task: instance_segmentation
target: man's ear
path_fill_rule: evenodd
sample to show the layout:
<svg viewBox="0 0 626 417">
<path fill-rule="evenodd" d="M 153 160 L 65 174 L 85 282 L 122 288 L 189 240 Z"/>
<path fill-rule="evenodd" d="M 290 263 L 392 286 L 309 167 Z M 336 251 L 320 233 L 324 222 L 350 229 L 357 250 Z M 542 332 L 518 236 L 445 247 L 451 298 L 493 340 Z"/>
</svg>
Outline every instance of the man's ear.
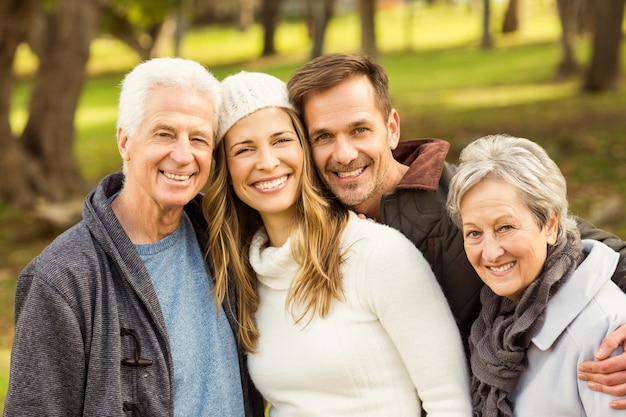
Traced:
<svg viewBox="0 0 626 417">
<path fill-rule="evenodd" d="M 130 160 L 129 152 L 128 147 L 128 136 L 121 127 L 118 127 L 117 132 L 117 142 L 118 150 L 123 160 L 127 161 Z"/>
<path fill-rule="evenodd" d="M 392 109 L 389 116 L 387 123 L 388 134 L 389 138 L 389 143 L 391 150 L 394 150 L 397 146 L 400 140 L 400 118 L 398 112 L 394 109 Z"/>
</svg>

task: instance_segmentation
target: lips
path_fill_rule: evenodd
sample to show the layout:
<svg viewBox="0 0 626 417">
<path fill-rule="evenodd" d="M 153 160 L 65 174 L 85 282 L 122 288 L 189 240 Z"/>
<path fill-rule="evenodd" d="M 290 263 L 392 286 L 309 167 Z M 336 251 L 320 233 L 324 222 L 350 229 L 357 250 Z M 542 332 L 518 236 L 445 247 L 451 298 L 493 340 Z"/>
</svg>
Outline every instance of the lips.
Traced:
<svg viewBox="0 0 626 417">
<path fill-rule="evenodd" d="M 486 267 L 490 270 L 494 272 L 504 272 L 512 268 L 515 264 L 515 262 L 510 262 L 508 263 L 498 267 L 493 266 L 489 267 Z"/>
<path fill-rule="evenodd" d="M 165 177 L 166 177 L 169 179 L 179 181 L 185 181 L 189 179 L 193 175 L 183 175 L 171 173 L 163 171 L 161 171 Z"/>
<path fill-rule="evenodd" d="M 260 190 L 265 190 L 263 191 L 269 190 L 280 187 L 281 186 L 286 182 L 289 176 L 287 175 L 281 177 L 270 181 L 264 181 L 258 182 L 253 184 L 254 187 Z"/>
<path fill-rule="evenodd" d="M 347 172 L 343 172 L 337 171 L 336 174 L 339 178 L 348 178 L 355 177 L 359 175 L 363 172 L 365 168 L 360 168 L 355 170 Z"/>
</svg>

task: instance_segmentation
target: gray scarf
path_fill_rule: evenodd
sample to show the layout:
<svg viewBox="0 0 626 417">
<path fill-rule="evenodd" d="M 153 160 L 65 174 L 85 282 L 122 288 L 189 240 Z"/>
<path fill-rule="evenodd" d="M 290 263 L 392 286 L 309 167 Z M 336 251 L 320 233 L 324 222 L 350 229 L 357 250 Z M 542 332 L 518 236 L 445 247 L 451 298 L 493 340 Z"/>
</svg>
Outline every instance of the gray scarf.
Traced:
<svg viewBox="0 0 626 417">
<path fill-rule="evenodd" d="M 471 366 L 472 372 L 473 416 L 498 417 L 513 416 L 513 407 L 510 397 L 518 382 L 520 375 L 527 367 L 526 353 L 533 337 L 542 326 L 547 303 L 550 298 L 581 263 L 584 257 L 582 244 L 579 237 L 568 233 L 566 242 L 549 248 L 542 272 L 527 288 L 518 302 L 497 295 L 486 285 L 481 292 L 482 311 L 472 327 L 470 337 Z"/>
</svg>

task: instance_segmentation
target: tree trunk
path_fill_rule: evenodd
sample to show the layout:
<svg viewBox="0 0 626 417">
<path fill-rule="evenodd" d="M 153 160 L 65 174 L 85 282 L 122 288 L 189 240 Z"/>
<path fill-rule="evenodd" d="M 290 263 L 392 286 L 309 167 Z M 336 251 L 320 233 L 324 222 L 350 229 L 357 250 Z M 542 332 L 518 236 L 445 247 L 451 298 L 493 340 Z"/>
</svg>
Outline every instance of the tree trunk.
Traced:
<svg viewBox="0 0 626 417">
<path fill-rule="evenodd" d="M 583 0 L 557 0 L 557 8 L 562 32 L 560 41 L 561 47 L 561 60 L 557 66 L 555 76 L 558 80 L 580 72 L 580 68 L 574 53 L 574 47 L 576 39 L 579 33 L 579 17 L 582 10 Z"/>
<path fill-rule="evenodd" d="M 7 201 L 17 207 L 26 207 L 34 202 L 33 195 L 29 188 L 29 178 L 34 165 L 29 159 L 14 136 L 11 128 L 9 116 L 13 82 L 13 64 L 17 47 L 26 37 L 27 31 L 32 22 L 38 0 L 6 0 L 0 3 L 0 65 L 0 146 L 2 150 L 0 154 L 0 167 L 6 174 L 4 179 L 0 183 L 0 198 Z"/>
<path fill-rule="evenodd" d="M 520 11 L 521 7 L 521 0 L 509 0 L 509 1 L 504 17 L 502 25 L 502 33 L 512 33 L 518 31 L 520 27 L 520 19 L 521 15 Z"/>
<path fill-rule="evenodd" d="M 493 45 L 490 28 L 491 21 L 490 0 L 483 0 L 483 18 L 482 37 L 480 45 L 482 49 L 491 49 Z"/>
<path fill-rule="evenodd" d="M 171 42 L 173 45 L 173 56 L 181 56 L 182 41 L 186 33 L 190 18 L 183 14 L 187 12 L 172 9 L 165 16 L 163 21 L 153 26 L 154 31 L 153 42 L 150 52 L 150 58 L 164 56 L 167 52 L 167 48 Z"/>
<path fill-rule="evenodd" d="M 122 42 L 136 53 L 139 57 L 141 61 L 149 59 L 151 47 L 153 42 L 140 42 L 138 38 L 135 36 L 134 29 L 128 20 L 122 16 L 119 16 L 112 7 L 107 7 L 103 9 L 101 19 L 104 20 L 104 30 L 117 39 Z"/>
<path fill-rule="evenodd" d="M 238 26 L 241 31 L 245 30 L 253 24 L 255 20 L 255 5 L 253 0 L 240 0 L 239 5 L 239 10 L 237 22 L 238 22 Z"/>
<path fill-rule="evenodd" d="M 275 33 L 277 28 L 279 12 L 281 3 L 282 0 L 263 0 L 261 10 L 261 22 L 264 29 L 264 35 L 262 56 L 269 56 L 274 55 L 277 53 L 275 45 Z"/>
<path fill-rule="evenodd" d="M 374 61 L 378 61 L 378 53 L 376 41 L 375 20 L 375 0 L 360 0 L 361 33 L 361 47 L 362 53 L 370 57 Z"/>
<path fill-rule="evenodd" d="M 29 118 L 20 141 L 30 156 L 35 159 L 41 170 L 41 174 L 30 179 L 33 192 L 37 195 L 53 201 L 62 201 L 86 191 L 87 185 L 79 172 L 73 152 L 75 131 L 74 117 L 86 75 L 86 66 L 89 56 L 90 43 L 96 35 L 100 10 L 95 0 L 57 0 L 55 9 L 47 14 L 43 32 L 44 38 L 38 40 L 43 47 L 39 56 L 40 65 L 34 79 L 29 108 Z"/>
<path fill-rule="evenodd" d="M 626 0 L 599 0 L 594 2 L 594 21 L 593 48 L 591 64 L 587 72 L 583 85 L 583 90 L 588 91 L 596 91 L 615 90 L 618 88 L 620 55 L 620 48 L 622 33 L 622 24 L 625 4 Z"/>
<path fill-rule="evenodd" d="M 312 45 L 311 59 L 321 56 L 323 52 L 325 33 L 328 23 L 332 17 L 333 12 L 334 0 L 308 0 L 307 3 L 310 25 L 310 36 L 312 40 L 313 47 Z"/>
</svg>

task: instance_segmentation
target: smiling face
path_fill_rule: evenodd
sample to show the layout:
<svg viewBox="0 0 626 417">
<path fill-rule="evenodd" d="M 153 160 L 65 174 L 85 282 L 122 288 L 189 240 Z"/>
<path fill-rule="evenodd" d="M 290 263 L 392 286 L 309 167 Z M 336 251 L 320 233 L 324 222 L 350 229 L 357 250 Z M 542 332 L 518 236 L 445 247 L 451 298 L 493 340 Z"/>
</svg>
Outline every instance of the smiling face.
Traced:
<svg viewBox="0 0 626 417">
<path fill-rule="evenodd" d="M 139 204 L 146 204 L 159 212 L 178 211 L 198 194 L 204 186 L 209 176 L 212 159 L 214 122 L 214 113 L 211 101 L 193 92 L 165 88 L 161 87 L 153 91 L 146 97 L 145 116 L 138 129 L 137 134 L 130 138 L 121 127 L 117 133 L 118 148 L 126 166 L 126 177 L 123 192 L 132 196 L 132 200 Z"/>
<path fill-rule="evenodd" d="M 389 175 L 390 168 L 394 162 L 391 151 L 397 146 L 399 139 L 399 117 L 394 109 L 386 120 L 376 105 L 374 89 L 365 75 L 351 78 L 329 89 L 308 93 L 303 102 L 304 118 L 312 146 L 314 161 L 318 172 L 331 191 L 345 204 L 363 212 L 361 206 L 378 205 L 382 194 L 394 187 L 397 180 Z"/>
<path fill-rule="evenodd" d="M 507 182 L 497 179 L 486 179 L 470 189 L 461 200 L 460 209 L 463 226 L 464 246 L 468 259 L 480 277 L 496 294 L 517 301 L 523 292 L 540 273 L 547 257 L 547 247 L 556 241 L 558 223 L 556 215 L 545 226 L 540 227 L 527 206 L 521 199 L 518 190 Z"/>
<path fill-rule="evenodd" d="M 227 164 L 235 194 L 246 204 L 258 211 L 265 224 L 271 219 L 278 219 L 291 223 L 296 209 L 295 204 L 300 194 L 300 184 L 304 160 L 304 153 L 291 119 L 285 110 L 274 107 L 261 109 L 237 121 L 224 137 Z"/>
</svg>

